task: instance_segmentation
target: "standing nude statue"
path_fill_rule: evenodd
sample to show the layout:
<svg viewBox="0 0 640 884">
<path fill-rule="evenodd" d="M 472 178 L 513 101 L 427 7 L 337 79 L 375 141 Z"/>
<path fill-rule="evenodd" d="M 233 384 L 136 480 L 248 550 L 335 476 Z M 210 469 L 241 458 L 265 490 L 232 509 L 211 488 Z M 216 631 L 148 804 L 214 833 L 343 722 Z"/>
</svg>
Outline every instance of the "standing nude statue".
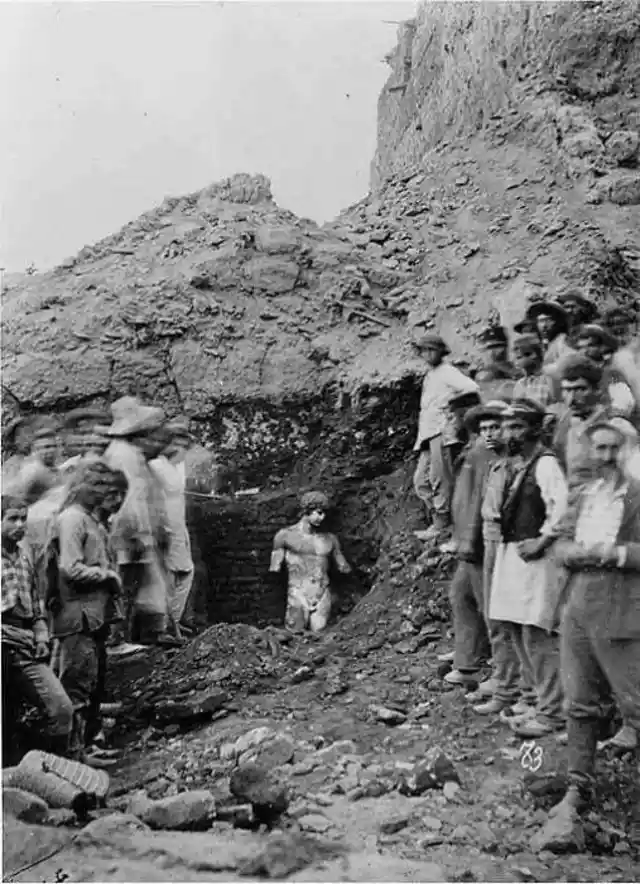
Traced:
<svg viewBox="0 0 640 884">
<path fill-rule="evenodd" d="M 287 566 L 288 580 L 287 608 L 285 626 L 295 632 L 310 628 L 312 632 L 319 632 L 326 627 L 331 609 L 331 594 L 329 582 L 329 568 L 332 560 L 342 574 L 350 573 L 351 569 L 341 550 L 336 536 L 321 530 L 329 505 L 327 497 L 319 492 L 308 492 L 301 497 L 302 517 L 298 523 L 279 531 L 275 536 L 271 558 L 270 572 L 279 572 L 285 562 Z"/>
</svg>

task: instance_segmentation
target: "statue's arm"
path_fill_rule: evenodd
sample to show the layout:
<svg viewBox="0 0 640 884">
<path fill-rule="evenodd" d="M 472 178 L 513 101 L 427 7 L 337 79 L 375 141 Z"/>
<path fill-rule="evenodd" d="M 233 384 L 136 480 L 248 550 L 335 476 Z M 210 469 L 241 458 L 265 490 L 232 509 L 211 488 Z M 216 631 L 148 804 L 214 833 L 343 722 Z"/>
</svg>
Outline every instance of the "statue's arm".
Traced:
<svg viewBox="0 0 640 884">
<path fill-rule="evenodd" d="M 332 550 L 333 559 L 340 573 L 347 574 L 351 573 L 352 569 L 342 552 L 338 539 L 334 534 Z"/>
<path fill-rule="evenodd" d="M 281 530 L 275 535 L 269 568 L 270 572 L 279 572 L 284 562 L 286 549 L 286 530 Z"/>
</svg>

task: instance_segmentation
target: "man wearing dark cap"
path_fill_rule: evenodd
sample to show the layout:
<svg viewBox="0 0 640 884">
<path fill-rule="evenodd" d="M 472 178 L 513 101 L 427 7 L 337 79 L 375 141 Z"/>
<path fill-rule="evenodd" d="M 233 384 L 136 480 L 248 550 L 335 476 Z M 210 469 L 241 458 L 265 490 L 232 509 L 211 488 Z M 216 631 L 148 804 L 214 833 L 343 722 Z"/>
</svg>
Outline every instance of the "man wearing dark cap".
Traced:
<svg viewBox="0 0 640 884">
<path fill-rule="evenodd" d="M 556 554 L 571 574 L 563 620 L 562 650 L 563 676 L 568 714 L 569 787 L 563 801 L 551 811 L 551 818 L 591 809 L 595 782 L 595 760 L 597 740 L 612 711 L 612 698 L 616 699 L 635 746 L 640 722 L 640 483 L 624 476 L 618 464 L 625 435 L 615 426 L 605 421 L 593 421 L 585 432 L 594 469 L 593 478 L 580 492 L 560 526 Z M 640 785 L 636 779 L 630 805 L 635 808 L 635 824 L 640 825 Z"/>
<path fill-rule="evenodd" d="M 475 379 L 478 383 L 489 382 L 500 380 L 513 380 L 519 376 L 520 372 L 508 359 L 508 336 L 505 328 L 496 325 L 488 327 L 481 332 L 478 339 L 484 359 L 484 365 L 478 370 Z"/>
<path fill-rule="evenodd" d="M 535 738 L 564 729 L 560 676 L 558 630 L 558 601 L 563 585 L 563 573 L 551 552 L 559 522 L 566 512 L 568 489 L 561 467 L 553 453 L 539 444 L 545 412 L 536 402 L 515 399 L 502 414 L 502 438 L 508 455 L 496 469 L 495 475 L 501 479 L 502 491 L 499 507 L 501 541 L 497 551 L 490 596 L 489 617 L 503 624 L 510 632 L 522 669 L 530 672 L 536 692 L 534 715 L 514 716 L 510 723 L 515 732 L 526 738 Z"/>
<path fill-rule="evenodd" d="M 414 475 L 414 488 L 417 495 L 424 503 L 428 514 L 432 516 L 432 527 L 425 532 L 420 532 L 421 539 L 430 540 L 444 536 L 450 529 L 450 506 L 453 487 L 443 459 L 442 448 L 442 435 L 447 423 L 447 411 L 450 400 L 458 394 L 479 392 L 477 384 L 449 363 L 444 361 L 444 357 L 451 351 L 440 336 L 430 333 L 418 340 L 415 345 L 425 358 L 428 368 L 423 382 L 420 407 L 419 426 L 414 450 L 419 452 L 418 464 Z"/>
<path fill-rule="evenodd" d="M 591 360 L 580 354 L 564 359 L 561 377 L 562 394 L 564 406 L 560 413 L 553 435 L 552 447 L 564 468 L 571 489 L 589 479 L 591 473 L 590 448 L 588 437 L 585 432 L 592 423 L 602 420 L 608 415 L 608 408 L 601 403 L 600 387 L 602 376 L 602 369 Z"/>
<path fill-rule="evenodd" d="M 513 391 L 513 398 L 528 398 L 538 403 L 541 407 L 545 408 L 557 400 L 558 396 L 557 386 L 553 378 L 545 369 L 543 363 L 543 347 L 539 337 L 532 335 L 522 335 L 515 338 L 513 342 L 513 347 L 515 363 L 523 375 L 515 384 Z"/>
<path fill-rule="evenodd" d="M 613 307 L 604 312 L 601 319 L 601 323 L 616 339 L 618 343 L 618 347 L 626 346 L 632 336 L 633 330 L 637 320 L 635 311 L 631 308 Z"/>
<path fill-rule="evenodd" d="M 569 328 L 570 334 L 582 324 L 595 321 L 598 314 L 596 305 L 577 291 L 571 290 L 560 295 L 556 299 L 558 304 L 565 310 L 569 321 Z"/>
<path fill-rule="evenodd" d="M 489 640 L 483 592 L 483 548 L 481 507 L 486 480 L 491 466 L 499 459 L 501 414 L 505 407 L 502 401 L 475 406 L 466 412 L 465 421 L 471 440 L 461 460 L 456 479 L 452 502 L 453 541 L 452 546 L 458 560 L 458 565 L 450 586 L 450 599 L 453 617 L 455 642 L 454 669 L 445 676 L 447 683 L 463 685 L 469 682 L 489 655 Z"/>
</svg>

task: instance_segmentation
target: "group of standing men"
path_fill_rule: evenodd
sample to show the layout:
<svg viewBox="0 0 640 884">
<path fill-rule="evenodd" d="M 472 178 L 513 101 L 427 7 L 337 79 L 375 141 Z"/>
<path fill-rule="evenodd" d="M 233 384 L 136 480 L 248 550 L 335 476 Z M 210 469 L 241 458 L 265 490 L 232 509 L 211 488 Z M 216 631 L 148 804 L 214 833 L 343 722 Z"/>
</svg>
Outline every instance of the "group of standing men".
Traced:
<svg viewBox="0 0 640 884">
<path fill-rule="evenodd" d="M 431 528 L 417 534 L 458 558 L 450 591 L 455 639 L 452 670 L 444 678 L 451 684 L 477 687 L 467 695 L 479 715 L 494 716 L 526 740 L 553 736 L 569 745 L 569 788 L 560 806 L 580 810 L 589 806 L 598 740 L 611 736 L 610 723 L 621 719 L 622 725 L 608 742 L 624 750 L 636 750 L 640 728 L 640 488 L 638 430 L 640 394 L 637 341 L 630 341 L 629 312 L 611 310 L 598 323 L 594 305 L 574 292 L 558 302 L 533 303 L 512 342 L 513 363 L 508 361 L 508 334 L 502 327 L 489 327 L 479 336 L 488 360 L 472 379 L 445 359 L 449 348 L 438 335 L 428 335 L 417 342 L 429 366 L 423 385 L 417 449 L 420 454 L 413 484 L 432 518 Z M 489 661 L 492 676 L 478 685 L 478 674 Z"/>
<path fill-rule="evenodd" d="M 96 765 L 104 755 L 100 708 L 104 695 L 108 644 L 111 654 L 127 654 L 148 645 L 175 647 L 182 643 L 193 572 L 185 503 L 185 454 L 190 442 L 186 420 L 167 421 L 162 409 L 143 405 L 133 397 L 123 397 L 111 405 L 112 417 L 89 408 L 70 413 L 61 427 L 48 423 L 27 434 L 21 422 L 10 428 L 17 452 L 3 464 L 2 515 L 2 661 L 5 690 L 8 686 L 14 700 L 23 697 L 42 709 L 45 719 L 44 746 L 57 754 L 84 757 Z"/>
</svg>

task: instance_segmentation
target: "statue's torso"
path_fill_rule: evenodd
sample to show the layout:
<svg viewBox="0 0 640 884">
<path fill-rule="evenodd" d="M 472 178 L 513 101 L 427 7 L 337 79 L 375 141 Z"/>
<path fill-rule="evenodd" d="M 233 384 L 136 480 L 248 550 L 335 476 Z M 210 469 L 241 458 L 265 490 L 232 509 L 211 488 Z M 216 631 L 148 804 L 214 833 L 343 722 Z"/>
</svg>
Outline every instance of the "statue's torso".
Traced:
<svg viewBox="0 0 640 884">
<path fill-rule="evenodd" d="M 331 536 L 324 534 L 306 534 L 296 527 L 287 530 L 285 549 L 285 560 L 288 572 L 289 595 L 301 597 L 307 602 L 315 602 L 325 594 L 329 587 L 329 561 L 333 544 Z"/>
</svg>

